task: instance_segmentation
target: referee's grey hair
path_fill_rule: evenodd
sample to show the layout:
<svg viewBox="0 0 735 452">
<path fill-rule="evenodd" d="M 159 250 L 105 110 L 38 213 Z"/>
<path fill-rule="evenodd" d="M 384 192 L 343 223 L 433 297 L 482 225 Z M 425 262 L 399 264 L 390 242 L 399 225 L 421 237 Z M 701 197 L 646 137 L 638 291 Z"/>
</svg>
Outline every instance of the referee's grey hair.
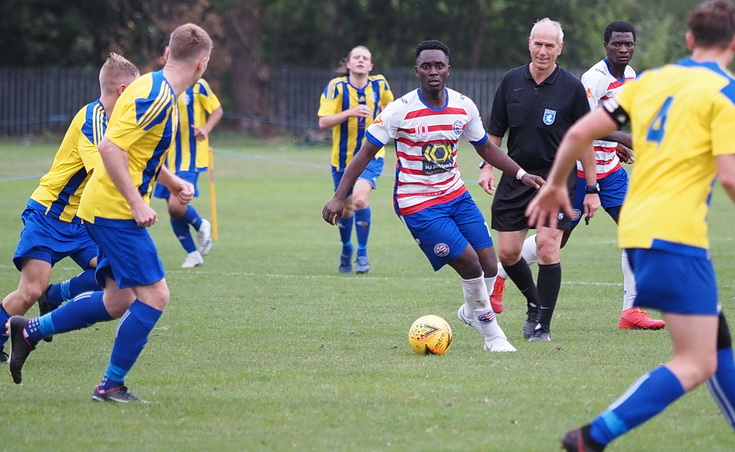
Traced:
<svg viewBox="0 0 735 452">
<path fill-rule="evenodd" d="M 539 20 L 535 23 L 530 32 L 529 39 L 532 39 L 539 26 L 547 24 L 551 24 L 557 29 L 558 33 L 558 41 L 561 45 L 563 43 L 564 33 L 561 24 L 557 21 L 552 20 L 547 17 Z"/>
</svg>

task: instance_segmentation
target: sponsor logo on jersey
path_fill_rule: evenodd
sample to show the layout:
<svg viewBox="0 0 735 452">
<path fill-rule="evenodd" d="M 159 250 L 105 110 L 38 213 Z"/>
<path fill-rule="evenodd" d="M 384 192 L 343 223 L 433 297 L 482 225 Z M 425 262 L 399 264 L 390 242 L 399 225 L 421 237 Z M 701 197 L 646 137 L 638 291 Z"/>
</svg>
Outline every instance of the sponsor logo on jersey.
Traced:
<svg viewBox="0 0 735 452">
<path fill-rule="evenodd" d="M 422 171 L 424 175 L 430 175 L 444 172 L 451 171 L 454 166 L 453 151 L 453 147 L 452 143 L 427 143 L 422 149 Z"/>
<path fill-rule="evenodd" d="M 439 243 L 434 246 L 434 254 L 439 257 L 443 258 L 448 256 L 450 250 L 448 245 L 444 243 Z"/>
<path fill-rule="evenodd" d="M 556 114 L 557 112 L 554 110 L 546 109 L 544 110 L 543 119 L 543 123 L 548 126 L 553 124 L 555 122 Z"/>
</svg>

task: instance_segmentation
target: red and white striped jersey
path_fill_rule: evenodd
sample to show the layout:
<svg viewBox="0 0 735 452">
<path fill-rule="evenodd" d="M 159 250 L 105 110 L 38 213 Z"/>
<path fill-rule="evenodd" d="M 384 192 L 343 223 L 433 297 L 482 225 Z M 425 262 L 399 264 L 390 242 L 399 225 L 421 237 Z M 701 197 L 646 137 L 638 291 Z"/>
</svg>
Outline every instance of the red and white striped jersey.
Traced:
<svg viewBox="0 0 735 452">
<path fill-rule="evenodd" d="M 634 79 L 637 73 L 629 66 L 625 66 L 624 79 L 620 80 L 611 74 L 605 58 L 593 66 L 581 76 L 581 80 L 585 88 L 591 110 L 595 109 L 605 100 L 613 97 L 626 81 Z M 597 179 L 601 179 L 622 167 L 616 152 L 617 142 L 595 140 L 593 143 L 595 150 Z M 577 161 L 578 176 L 583 177 L 581 162 Z"/>
<path fill-rule="evenodd" d="M 433 108 L 426 105 L 417 89 L 390 103 L 367 130 L 367 139 L 377 146 L 384 146 L 392 137 L 395 141 L 397 159 L 394 192 L 394 206 L 398 215 L 407 215 L 431 206 L 451 201 L 467 191 L 457 165 L 458 144 L 462 134 L 471 144 L 478 145 L 488 139 L 477 108 L 471 99 L 453 90 L 446 88 L 447 103 L 441 108 Z"/>
</svg>

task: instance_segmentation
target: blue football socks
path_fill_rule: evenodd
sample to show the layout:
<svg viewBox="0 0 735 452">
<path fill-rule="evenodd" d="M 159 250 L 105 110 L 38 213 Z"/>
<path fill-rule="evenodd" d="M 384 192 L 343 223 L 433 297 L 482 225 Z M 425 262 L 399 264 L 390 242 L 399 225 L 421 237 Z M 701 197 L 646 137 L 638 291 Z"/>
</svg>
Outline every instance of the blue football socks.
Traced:
<svg viewBox="0 0 735 452">
<path fill-rule="evenodd" d="M 9 337 L 5 334 L 5 325 L 11 316 L 4 309 L 0 303 L 0 348 L 3 348 Z"/>
<path fill-rule="evenodd" d="M 341 241 L 343 245 L 342 254 L 346 256 L 351 256 L 353 251 L 353 247 L 351 241 L 352 232 L 354 221 L 354 216 L 348 218 L 341 217 L 338 222 L 338 227 Z"/>
<path fill-rule="evenodd" d="M 47 291 L 47 298 L 52 305 L 59 306 L 64 302 L 71 299 L 84 292 L 101 290 L 97 282 L 95 274 L 96 268 L 88 268 L 79 274 L 65 281 L 51 285 Z"/>
<path fill-rule="evenodd" d="M 717 351 L 718 364 L 716 372 L 707 382 L 707 386 L 713 398 L 714 398 L 727 422 L 735 429 L 735 359 L 733 356 L 733 350 L 730 346 Z"/>
<path fill-rule="evenodd" d="M 163 312 L 145 304 L 139 300 L 135 300 L 120 320 L 109 363 L 100 387 L 101 391 L 117 386 L 125 381 L 125 377 L 136 361 L 148 340 L 148 336 Z"/>
<path fill-rule="evenodd" d="M 198 231 L 202 223 L 202 219 L 197 210 L 191 205 L 187 205 L 187 208 L 183 218 L 187 223 L 192 225 Z"/>
<path fill-rule="evenodd" d="M 658 414 L 685 393 L 683 386 L 675 375 L 666 366 L 660 366 L 642 377 L 635 383 L 616 401 L 604 412 L 594 419 L 590 425 L 590 435 L 594 440 L 603 445 L 609 444 L 612 440 L 629 431 Z"/>
<path fill-rule="evenodd" d="M 367 245 L 370 231 L 371 219 L 371 210 L 369 206 L 364 209 L 356 210 L 354 215 L 357 240 L 358 243 L 357 256 L 367 256 Z"/>
<path fill-rule="evenodd" d="M 31 320 L 26 327 L 27 339 L 33 344 L 38 343 L 42 338 L 47 336 L 86 328 L 96 323 L 113 320 L 103 304 L 103 291 L 95 291 L 81 294 L 52 312 L 40 317 Z"/>
<path fill-rule="evenodd" d="M 180 242 L 185 251 L 189 253 L 196 251 L 197 249 L 192 236 L 189 229 L 189 224 L 185 218 L 186 217 L 182 217 L 177 220 L 171 220 L 171 225 L 176 237 Z"/>
</svg>

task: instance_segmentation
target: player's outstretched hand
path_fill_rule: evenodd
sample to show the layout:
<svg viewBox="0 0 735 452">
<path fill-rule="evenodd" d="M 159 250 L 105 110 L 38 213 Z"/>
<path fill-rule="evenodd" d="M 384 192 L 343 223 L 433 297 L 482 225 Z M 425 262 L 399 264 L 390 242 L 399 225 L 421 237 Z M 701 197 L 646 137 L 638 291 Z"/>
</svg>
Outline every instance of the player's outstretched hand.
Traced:
<svg viewBox="0 0 735 452">
<path fill-rule="evenodd" d="M 524 185 L 538 189 L 539 189 L 547 183 L 542 177 L 527 173 L 522 176 L 521 181 Z"/>
<path fill-rule="evenodd" d="M 556 228 L 558 223 L 558 215 L 561 209 L 568 215 L 572 215 L 571 203 L 569 197 L 567 186 L 555 187 L 551 185 L 544 185 L 528 205 L 525 213 L 529 220 L 529 225 L 535 227 L 540 225 L 552 228 Z"/>
<path fill-rule="evenodd" d="M 337 225 L 339 219 L 341 218 L 344 205 L 344 201 L 334 198 L 323 207 L 322 216 L 325 221 L 333 225 Z"/>
</svg>

